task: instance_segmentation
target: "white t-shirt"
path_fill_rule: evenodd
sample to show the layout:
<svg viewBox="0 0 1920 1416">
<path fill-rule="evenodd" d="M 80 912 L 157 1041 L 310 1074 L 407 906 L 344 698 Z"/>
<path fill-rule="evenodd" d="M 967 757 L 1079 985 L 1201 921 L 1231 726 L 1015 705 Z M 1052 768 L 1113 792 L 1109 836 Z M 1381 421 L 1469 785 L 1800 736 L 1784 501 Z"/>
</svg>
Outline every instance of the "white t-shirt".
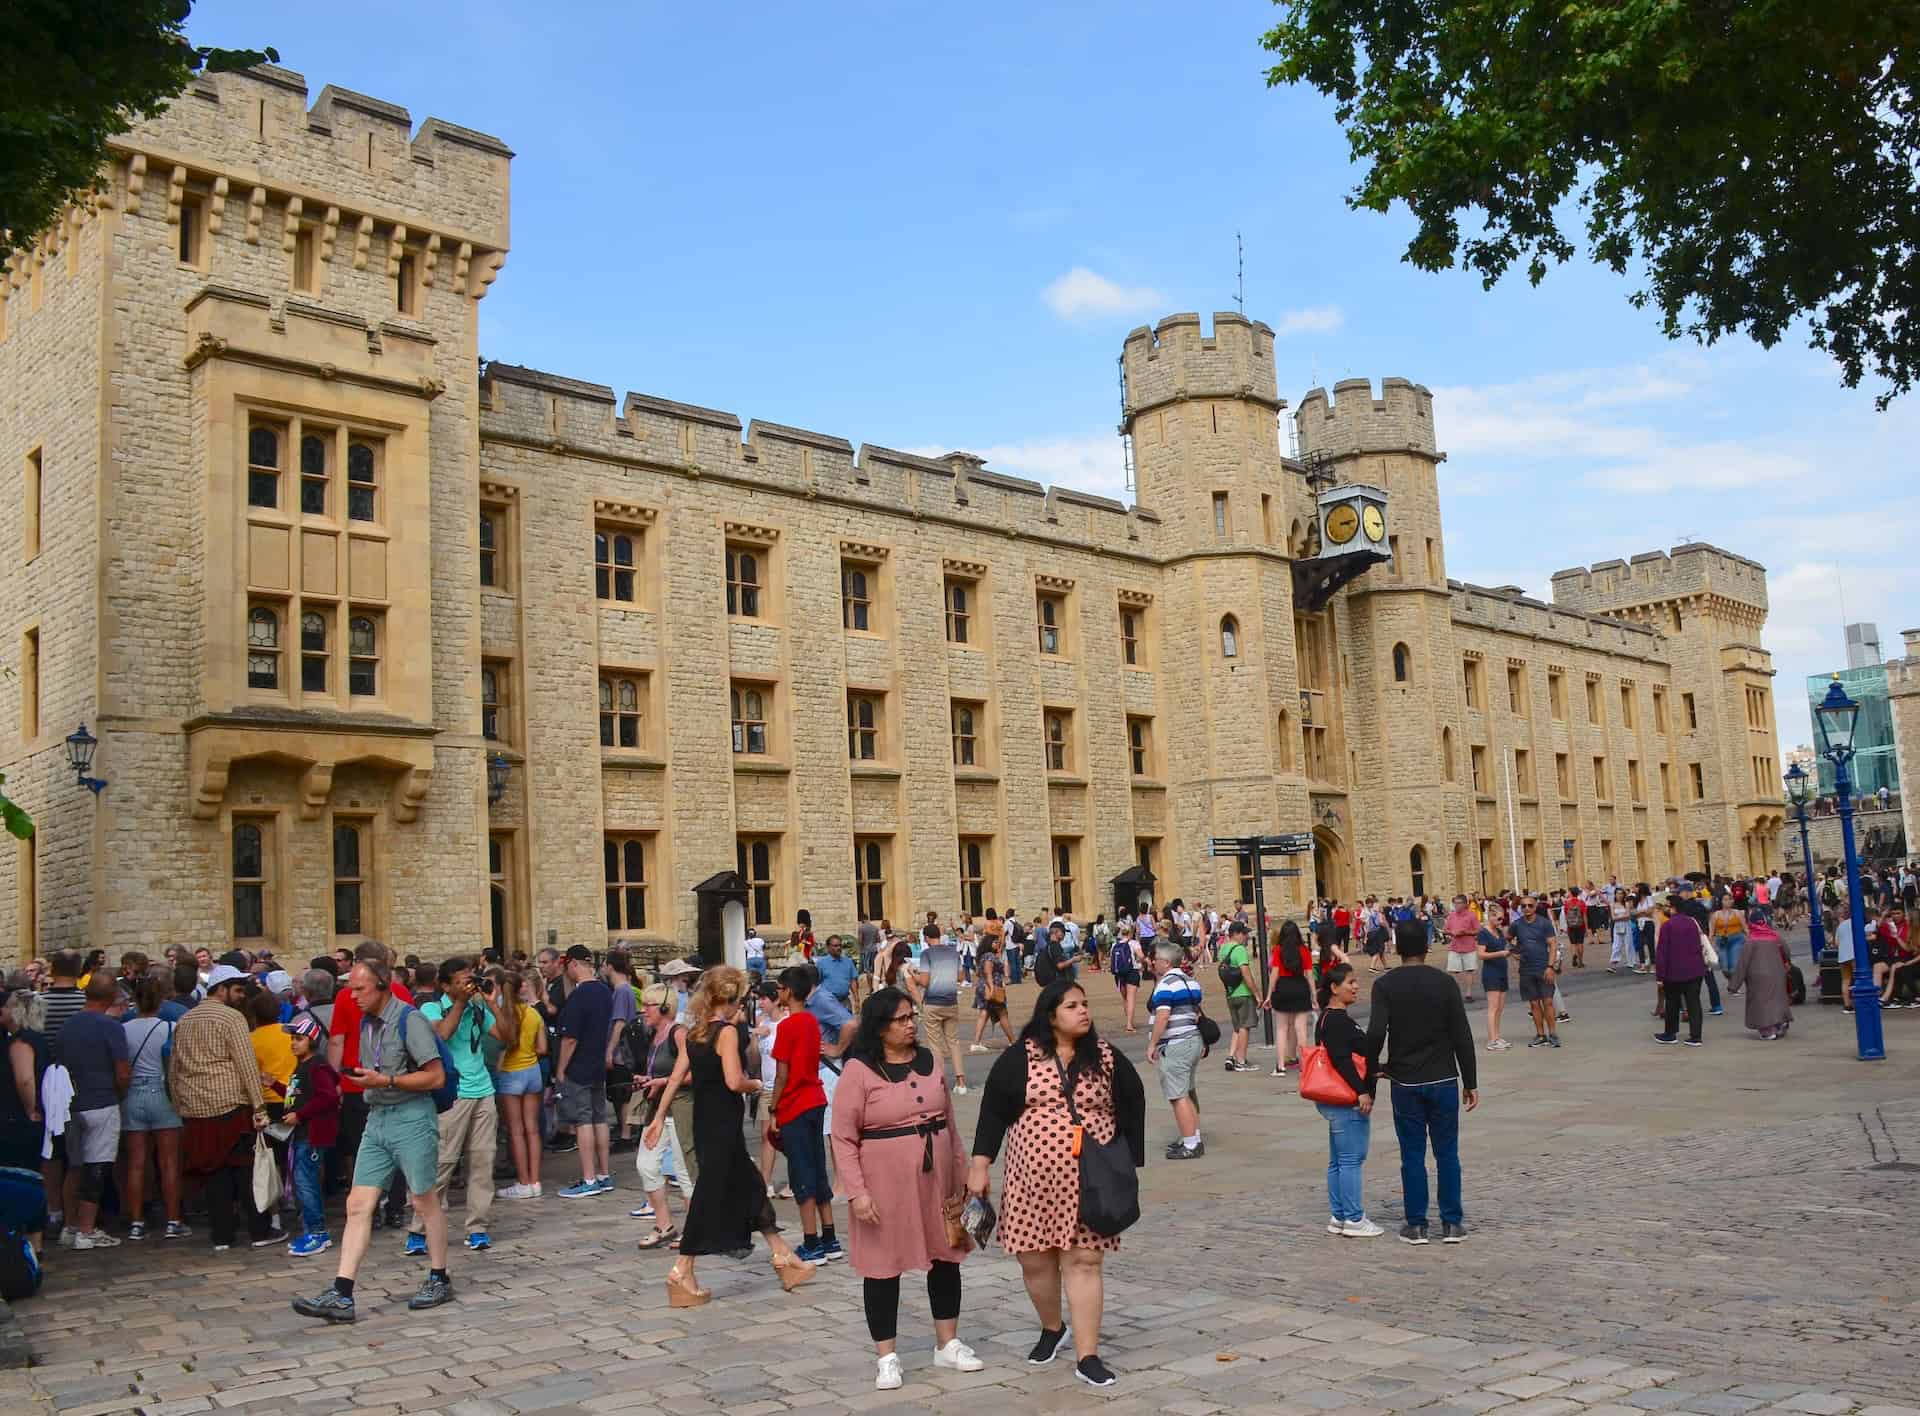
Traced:
<svg viewBox="0 0 1920 1416">
<path fill-rule="evenodd" d="M 756 932 L 749 932 L 746 936 L 744 942 L 744 949 L 745 957 L 749 959 L 765 959 L 766 943 Z"/>
</svg>

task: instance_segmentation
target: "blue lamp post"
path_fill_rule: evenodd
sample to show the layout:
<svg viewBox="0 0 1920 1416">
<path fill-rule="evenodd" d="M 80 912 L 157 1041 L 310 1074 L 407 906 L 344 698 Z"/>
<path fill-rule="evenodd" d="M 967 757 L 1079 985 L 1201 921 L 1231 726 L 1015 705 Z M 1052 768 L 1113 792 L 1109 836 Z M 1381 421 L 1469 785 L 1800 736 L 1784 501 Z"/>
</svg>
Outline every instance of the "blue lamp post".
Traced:
<svg viewBox="0 0 1920 1416">
<path fill-rule="evenodd" d="M 1827 950 L 1810 847 L 1807 809 L 1812 795 L 1809 775 L 1797 761 L 1790 767 L 1785 776 L 1789 799 L 1794 809 L 1802 840 L 1804 873 L 1806 877 L 1806 888 L 1811 907 L 1809 911 L 1809 931 L 1813 957 L 1817 963 Z"/>
<path fill-rule="evenodd" d="M 1853 1002 L 1856 1021 L 1857 1052 L 1860 1060 L 1884 1060 L 1885 1052 L 1881 1013 L 1865 931 L 1863 894 L 1853 828 L 1849 763 L 1853 755 L 1853 740 L 1859 705 L 1848 697 L 1837 675 L 1814 713 L 1823 755 L 1833 764 L 1848 887 L 1854 965 Z"/>
</svg>

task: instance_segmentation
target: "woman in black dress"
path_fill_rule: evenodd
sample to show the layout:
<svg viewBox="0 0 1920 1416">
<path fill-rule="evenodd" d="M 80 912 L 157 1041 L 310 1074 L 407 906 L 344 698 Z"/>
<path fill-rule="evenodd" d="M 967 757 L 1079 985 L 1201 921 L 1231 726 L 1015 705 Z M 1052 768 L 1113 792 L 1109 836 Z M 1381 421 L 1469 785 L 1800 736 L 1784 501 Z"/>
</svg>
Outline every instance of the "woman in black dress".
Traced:
<svg viewBox="0 0 1920 1416">
<path fill-rule="evenodd" d="M 775 1216 L 762 1178 L 747 1150 L 744 1137 L 745 1096 L 759 1093 L 761 1080 L 748 1075 L 742 1064 L 746 1044 L 740 1019 L 749 982 L 744 971 L 723 965 L 706 971 L 690 1001 L 687 1053 L 694 1102 L 693 1141 L 699 1167 L 676 1262 L 666 1279 L 670 1307 L 695 1307 L 710 1301 L 712 1293 L 697 1287 L 693 1274 L 697 1255 L 734 1253 L 751 1247 L 751 1233 L 760 1231 L 772 1251 L 772 1264 L 785 1289 L 790 1290 L 813 1276 L 813 1266 L 799 1259 L 777 1231 Z M 675 1086 L 670 1083 L 659 1112 L 664 1116 Z M 646 1143 L 655 1145 L 654 1130 L 662 1124 L 657 1119 L 648 1129 Z"/>
</svg>

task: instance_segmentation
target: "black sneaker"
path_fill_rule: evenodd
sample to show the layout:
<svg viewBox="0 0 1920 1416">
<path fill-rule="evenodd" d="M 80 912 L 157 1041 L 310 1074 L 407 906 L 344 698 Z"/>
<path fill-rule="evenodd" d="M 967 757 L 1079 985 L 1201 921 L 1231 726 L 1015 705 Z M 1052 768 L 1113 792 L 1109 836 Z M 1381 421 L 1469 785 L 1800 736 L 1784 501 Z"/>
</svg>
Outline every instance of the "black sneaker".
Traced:
<svg viewBox="0 0 1920 1416">
<path fill-rule="evenodd" d="M 1446 1222 L 1442 1227 L 1442 1234 L 1441 1243 L 1446 1244 L 1458 1244 L 1466 1241 L 1466 1233 L 1462 1224 Z"/>
<path fill-rule="evenodd" d="M 1114 1385 L 1117 1379 L 1096 1354 L 1080 1359 L 1076 1366 L 1076 1376 L 1082 1381 L 1094 1387 L 1106 1387 Z"/>
<path fill-rule="evenodd" d="M 1549 1045 L 1553 1048 L 1557 1049 L 1562 1046 L 1561 1040 L 1557 1034 L 1549 1034 L 1547 1040 Z"/>
<path fill-rule="evenodd" d="M 1205 1153 L 1203 1140 L 1189 1149 L 1182 1140 L 1177 1139 L 1170 1143 L 1165 1153 L 1165 1158 L 1171 1160 L 1192 1160 L 1202 1157 Z"/>
<path fill-rule="evenodd" d="M 548 1145 L 547 1149 L 550 1154 L 563 1154 L 577 1152 L 578 1148 L 577 1137 L 571 1133 L 564 1136 L 554 1138 Z"/>
<path fill-rule="evenodd" d="M 410 1310 L 423 1310 L 440 1306 L 452 1300 L 454 1295 L 450 1278 L 434 1278 L 431 1273 L 422 1281 L 420 1288 L 407 1304 Z"/>
<path fill-rule="evenodd" d="M 1030 1365 L 1045 1365 L 1051 1363 L 1070 1335 L 1070 1327 L 1063 1323 L 1062 1327 L 1055 1331 L 1042 1330 L 1039 1338 L 1026 1359 Z"/>
<path fill-rule="evenodd" d="M 322 1319 L 330 1323 L 353 1323 L 355 1319 L 355 1304 L 352 1298 L 342 1294 L 331 1285 L 313 1298 L 295 1298 L 291 1304 L 293 1311 L 303 1316 Z"/>
<path fill-rule="evenodd" d="M 1653 1040 L 1658 1043 L 1665 1044 L 1672 1044 L 1678 1041 L 1677 1034 L 1657 1033 L 1653 1035 Z"/>
<path fill-rule="evenodd" d="M 1703 1045 L 1702 1039 L 1693 1038 L 1682 1039 L 1683 1045 L 1691 1047 L 1699 1047 Z"/>
<path fill-rule="evenodd" d="M 1408 1223 L 1400 1229 L 1397 1236 L 1401 1242 L 1413 1245 L 1426 1245 L 1430 1243 L 1428 1228 L 1425 1224 Z"/>
<path fill-rule="evenodd" d="M 1544 1047 L 1549 1045 L 1548 1040 L 1545 1035 L 1535 1035 L 1537 1036 L 1526 1045 L 1530 1048 L 1537 1048 Z"/>
</svg>

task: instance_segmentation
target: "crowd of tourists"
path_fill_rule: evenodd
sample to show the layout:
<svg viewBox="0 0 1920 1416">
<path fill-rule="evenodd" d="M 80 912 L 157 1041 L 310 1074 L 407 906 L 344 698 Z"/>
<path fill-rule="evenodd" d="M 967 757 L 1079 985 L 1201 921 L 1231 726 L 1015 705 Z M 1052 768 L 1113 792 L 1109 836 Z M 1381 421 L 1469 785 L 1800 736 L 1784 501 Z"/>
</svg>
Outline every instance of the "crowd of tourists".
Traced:
<svg viewBox="0 0 1920 1416">
<path fill-rule="evenodd" d="M 902 1385 L 897 1309 L 902 1275 L 925 1273 L 937 1366 L 975 1372 L 985 1364 L 960 1335 L 963 1260 L 992 1237 L 1019 1261 L 1040 1334 L 1026 1360 L 1045 1365 L 1071 1346 L 1076 1374 L 1095 1386 L 1116 1380 L 1098 1353 L 1104 1262 L 1137 1217 L 1149 1090 L 1157 1088 L 1174 1124 L 1166 1161 L 1204 1161 L 1198 1077 L 1211 1056 L 1230 1074 L 1258 1073 L 1248 1047 L 1264 1012 L 1276 1028 L 1272 1076 L 1315 1103 L 1328 1128 L 1328 1234 L 1374 1238 L 1362 1180 L 1379 1080 L 1385 1076 L 1401 1156 L 1402 1242 L 1465 1242 L 1459 1115 L 1479 1105 L 1477 1051 L 1506 1051 L 1504 999 L 1517 989 L 1538 1049 L 1562 1048 L 1569 975 L 1588 968 L 1649 976 L 1657 1042 L 1697 1046 L 1727 992 L 1744 996 L 1744 1025 L 1769 1042 L 1786 1036 L 1805 984 L 1778 931 L 1811 904 L 1842 940 L 1855 905 L 1843 881 L 1767 877 L 1313 904 L 1300 921 L 1177 901 L 1079 921 L 1069 912 L 927 916 L 907 932 L 875 919 L 819 942 L 804 911 L 780 956 L 749 930 L 741 968 L 672 958 L 645 972 L 617 948 L 418 960 L 370 940 L 288 971 L 269 954 L 173 949 L 164 957 L 57 954 L 7 978 L 0 1027 L 13 1084 L 0 1095 L 0 1292 L 32 1289 L 41 1243 L 79 1252 L 149 1241 L 275 1248 L 300 1261 L 333 1252 L 333 1279 L 292 1303 L 303 1317 L 354 1322 L 356 1280 L 380 1229 L 427 1268 L 407 1306 L 422 1311 L 454 1299 L 448 1192 L 462 1192 L 460 1240 L 470 1252 L 491 1249 L 494 1205 L 596 1201 L 627 1188 L 641 1252 L 658 1251 L 669 1305 L 705 1306 L 700 1260 L 750 1256 L 757 1236 L 784 1291 L 842 1259 L 859 1275 L 880 1390 Z M 1902 869 L 1862 879 L 1874 978 L 1892 1008 L 1912 1002 L 1920 979 L 1907 926 L 1916 881 Z M 1116 990 L 1120 1030 L 1144 1034 L 1144 1069 L 1094 1027 L 1090 990 L 1103 972 Z M 977 1091 L 980 1105 L 969 1147 L 952 1100 Z M 1031 976 L 1038 995 L 1015 1015 L 1009 990 Z M 617 1186 L 611 1157 L 630 1152 L 637 1180 Z M 552 1158 L 579 1177 L 551 1189 L 542 1164 Z M 1430 1229 L 1428 1154 L 1437 1180 L 1438 1232 Z M 774 1204 L 788 1199 L 800 1223 L 790 1236 Z M 1468 1011 L 1485 999 L 1484 1044 Z M 1005 1155 L 996 1211 L 990 1169 Z M 1371 978 L 1364 1023 L 1352 1016 Z"/>
</svg>

